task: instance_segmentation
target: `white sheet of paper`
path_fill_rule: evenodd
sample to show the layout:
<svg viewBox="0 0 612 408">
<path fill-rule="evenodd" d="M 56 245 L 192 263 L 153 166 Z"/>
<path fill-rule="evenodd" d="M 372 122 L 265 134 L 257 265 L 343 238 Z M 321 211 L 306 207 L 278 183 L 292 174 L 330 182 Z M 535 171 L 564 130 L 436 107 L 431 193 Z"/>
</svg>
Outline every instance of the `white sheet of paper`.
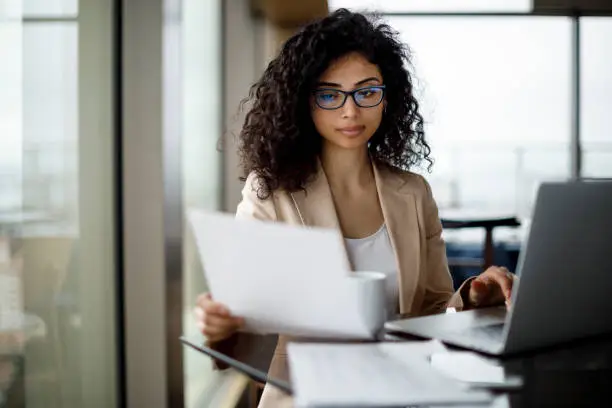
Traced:
<svg viewBox="0 0 612 408">
<path fill-rule="evenodd" d="M 521 387 L 522 382 L 521 378 L 513 376 L 507 376 L 504 367 L 488 359 L 473 352 L 467 351 L 452 351 L 450 352 L 439 352 L 432 354 L 430 359 L 432 367 L 451 378 L 475 385 L 480 385 L 484 387 L 497 386 L 505 386 L 509 388 Z"/>
<path fill-rule="evenodd" d="M 390 343 L 356 344 L 324 344 L 290 343 L 288 347 L 289 365 L 296 405 L 300 407 L 333 406 L 390 406 L 460 404 L 485 404 L 491 402 L 491 394 L 483 391 L 472 391 L 461 383 L 440 374 L 430 366 L 427 356 L 441 350 L 437 343 Z"/>
<path fill-rule="evenodd" d="M 232 314 L 244 317 L 247 331 L 258 333 L 280 333 L 298 336 L 325 338 L 372 338 L 385 322 L 378 318 L 384 311 L 379 311 L 376 303 L 380 301 L 364 295 L 364 286 L 352 277 L 341 236 L 338 231 L 290 226 L 285 224 L 245 220 L 236 220 L 231 215 L 192 209 L 188 215 L 205 271 L 206 277 L 214 299 L 228 306 Z"/>
<path fill-rule="evenodd" d="M 509 395 L 503 394 L 499 395 L 495 395 L 491 403 L 485 406 L 488 408 L 510 408 L 510 404 L 508 396 Z M 472 404 L 461 405 L 453 404 L 447 405 L 440 405 L 436 408 L 475 408 Z"/>
</svg>

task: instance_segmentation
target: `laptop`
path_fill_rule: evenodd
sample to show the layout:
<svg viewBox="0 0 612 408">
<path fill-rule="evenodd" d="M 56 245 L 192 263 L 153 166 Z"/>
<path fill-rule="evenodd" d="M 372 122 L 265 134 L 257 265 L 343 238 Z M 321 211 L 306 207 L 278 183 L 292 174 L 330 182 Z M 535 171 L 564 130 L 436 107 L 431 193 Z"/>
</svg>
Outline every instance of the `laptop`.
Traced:
<svg viewBox="0 0 612 408">
<path fill-rule="evenodd" d="M 530 231 L 521 251 L 517 271 L 518 278 L 515 282 L 509 311 L 504 307 L 488 308 L 387 322 L 384 327 L 389 333 L 405 334 L 438 339 L 447 343 L 493 355 L 513 354 L 612 331 L 612 180 L 543 183 L 538 190 Z"/>
</svg>

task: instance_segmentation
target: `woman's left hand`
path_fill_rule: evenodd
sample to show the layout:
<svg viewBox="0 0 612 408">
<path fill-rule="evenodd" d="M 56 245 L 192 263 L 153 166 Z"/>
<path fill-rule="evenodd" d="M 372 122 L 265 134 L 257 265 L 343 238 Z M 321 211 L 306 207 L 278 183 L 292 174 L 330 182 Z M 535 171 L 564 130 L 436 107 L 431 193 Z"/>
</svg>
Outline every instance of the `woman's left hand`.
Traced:
<svg viewBox="0 0 612 408">
<path fill-rule="evenodd" d="M 469 307 L 474 308 L 500 305 L 505 303 L 509 308 L 515 275 L 510 272 L 507 268 L 492 266 L 482 273 L 475 279 L 470 282 L 469 297 Z"/>
</svg>

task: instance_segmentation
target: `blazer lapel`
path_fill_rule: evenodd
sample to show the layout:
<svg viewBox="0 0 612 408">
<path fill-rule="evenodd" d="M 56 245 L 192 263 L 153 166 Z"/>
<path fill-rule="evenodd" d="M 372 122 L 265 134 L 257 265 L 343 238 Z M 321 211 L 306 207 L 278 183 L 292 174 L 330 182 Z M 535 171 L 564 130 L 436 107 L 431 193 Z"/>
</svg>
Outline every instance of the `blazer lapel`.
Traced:
<svg viewBox="0 0 612 408">
<path fill-rule="evenodd" d="M 330 228 L 340 230 L 340 226 L 329 184 L 322 167 L 319 162 L 318 172 L 314 179 L 309 183 L 305 191 L 292 192 L 291 195 L 303 225 L 315 227 Z"/>
<path fill-rule="evenodd" d="M 347 270 L 352 270 L 351 265 L 342 236 L 340 223 L 337 214 L 330 187 L 324 170 L 319 162 L 318 172 L 314 179 L 308 184 L 306 190 L 291 193 L 291 197 L 294 203 L 296 210 L 301 221 L 304 226 L 325 228 L 337 231 L 339 236 L 345 249 L 344 260 Z"/>
<path fill-rule="evenodd" d="M 405 185 L 405 181 L 394 172 L 381 166 L 374 165 L 374 172 L 381 208 L 394 250 L 398 267 L 398 277 L 400 312 L 402 314 L 410 313 L 410 310 L 418 281 L 421 254 L 419 230 L 415 197 Z"/>
</svg>

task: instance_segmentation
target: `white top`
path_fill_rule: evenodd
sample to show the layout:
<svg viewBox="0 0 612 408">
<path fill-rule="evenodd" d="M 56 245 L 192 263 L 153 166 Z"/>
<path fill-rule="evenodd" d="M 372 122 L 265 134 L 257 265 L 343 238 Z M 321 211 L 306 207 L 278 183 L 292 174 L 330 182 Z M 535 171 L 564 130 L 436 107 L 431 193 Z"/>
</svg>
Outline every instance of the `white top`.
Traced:
<svg viewBox="0 0 612 408">
<path fill-rule="evenodd" d="M 345 238 L 346 248 L 354 271 L 368 271 L 381 272 L 387 275 L 386 283 L 387 299 L 387 311 L 390 318 L 398 313 L 399 297 L 399 289 L 397 275 L 397 265 L 394 252 L 386 225 L 384 223 L 379 230 L 371 236 L 359 239 L 355 239 Z"/>
</svg>

